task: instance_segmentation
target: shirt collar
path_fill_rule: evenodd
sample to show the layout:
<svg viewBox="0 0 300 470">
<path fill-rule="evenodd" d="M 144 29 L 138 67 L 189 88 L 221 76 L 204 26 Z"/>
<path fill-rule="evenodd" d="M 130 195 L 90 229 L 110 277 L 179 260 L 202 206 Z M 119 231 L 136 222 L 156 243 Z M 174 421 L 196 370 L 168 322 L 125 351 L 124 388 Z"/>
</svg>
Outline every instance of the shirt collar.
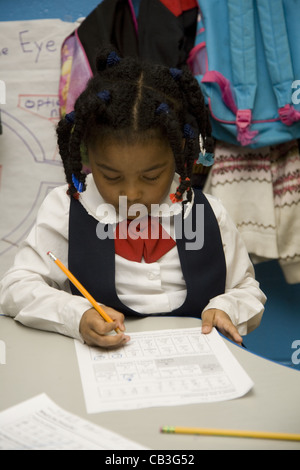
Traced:
<svg viewBox="0 0 300 470">
<path fill-rule="evenodd" d="M 107 224 L 113 224 L 121 222 L 124 218 L 117 214 L 113 206 L 107 203 L 102 197 L 97 188 L 92 174 L 89 174 L 86 179 L 86 189 L 80 196 L 79 200 L 88 213 L 90 215 L 100 222 Z M 182 203 L 172 203 L 168 195 L 162 203 L 152 212 L 151 216 L 158 217 L 167 218 L 181 213 L 183 207 Z M 193 191 L 192 200 L 190 203 L 186 199 L 186 192 L 184 195 L 184 205 L 185 209 L 184 218 L 188 216 L 193 205 L 194 199 L 194 193 Z M 169 191 L 169 194 L 174 193 L 179 185 L 179 176 L 176 172 Z"/>
</svg>

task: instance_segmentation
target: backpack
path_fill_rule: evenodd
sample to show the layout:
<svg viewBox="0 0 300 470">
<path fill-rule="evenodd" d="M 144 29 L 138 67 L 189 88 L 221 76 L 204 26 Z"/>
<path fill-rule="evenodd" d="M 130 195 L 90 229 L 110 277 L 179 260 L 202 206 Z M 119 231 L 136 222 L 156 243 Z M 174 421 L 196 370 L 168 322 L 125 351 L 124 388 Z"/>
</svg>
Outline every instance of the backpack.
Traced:
<svg viewBox="0 0 300 470">
<path fill-rule="evenodd" d="M 77 98 L 85 88 L 88 80 L 95 74 L 95 58 L 98 48 L 102 45 L 111 44 L 117 48 L 122 56 L 134 56 L 171 67 L 180 67 L 186 63 L 190 52 L 194 45 L 197 27 L 198 9 L 197 0 L 101 0 L 97 6 L 62 44 L 61 55 L 61 68 L 59 88 L 60 112 L 62 116 L 72 111 Z"/>
<path fill-rule="evenodd" d="M 298 88 L 300 84 L 300 0 L 198 0 L 200 15 L 195 45 L 190 54 L 188 64 L 199 82 L 209 108 L 214 137 L 227 143 L 254 148 L 278 144 L 300 137 L 300 94 Z"/>
</svg>

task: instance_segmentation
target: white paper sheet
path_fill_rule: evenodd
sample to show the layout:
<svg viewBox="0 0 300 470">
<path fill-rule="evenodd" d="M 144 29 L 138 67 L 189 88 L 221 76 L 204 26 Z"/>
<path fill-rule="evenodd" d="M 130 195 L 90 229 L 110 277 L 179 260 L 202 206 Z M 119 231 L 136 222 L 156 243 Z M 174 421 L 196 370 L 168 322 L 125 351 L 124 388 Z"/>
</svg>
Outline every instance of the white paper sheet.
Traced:
<svg viewBox="0 0 300 470">
<path fill-rule="evenodd" d="M 0 450 L 137 450 L 145 448 L 134 442 L 94 424 L 66 411 L 59 407 L 45 394 L 41 394 L 34 398 L 6 410 L 0 413 Z"/>
<path fill-rule="evenodd" d="M 85 400 L 88 413 L 97 413 L 106 411 L 136 409 L 157 406 L 171 406 L 220 401 L 233 399 L 245 395 L 254 384 L 229 350 L 215 329 L 208 335 L 202 335 L 201 328 L 184 329 L 154 331 L 130 334 L 131 341 L 121 348 L 114 350 L 107 350 L 89 347 L 77 341 L 75 343 Z"/>
</svg>

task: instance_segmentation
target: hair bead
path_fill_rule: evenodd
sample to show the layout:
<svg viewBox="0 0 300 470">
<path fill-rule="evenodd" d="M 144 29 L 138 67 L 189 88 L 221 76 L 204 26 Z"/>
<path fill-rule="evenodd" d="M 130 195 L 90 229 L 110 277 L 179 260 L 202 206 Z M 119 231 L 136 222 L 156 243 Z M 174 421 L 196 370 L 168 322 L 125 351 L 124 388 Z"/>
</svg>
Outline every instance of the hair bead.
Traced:
<svg viewBox="0 0 300 470">
<path fill-rule="evenodd" d="M 183 72 L 181 72 L 183 71 L 177 68 L 170 68 L 170 72 L 172 77 L 175 81 L 178 81 L 181 77 Z"/>
<path fill-rule="evenodd" d="M 110 99 L 111 99 L 111 95 L 109 91 L 108 90 L 104 90 L 98 93 L 97 94 L 97 95 L 103 102 L 108 103 L 109 103 Z"/>
<path fill-rule="evenodd" d="M 76 112 L 72 111 L 71 112 L 65 115 L 65 119 L 70 123 L 73 124 L 75 120 L 75 113 Z"/>
<path fill-rule="evenodd" d="M 169 197 L 172 203 L 182 202 L 183 201 L 182 194 L 178 189 L 177 189 L 175 193 L 170 194 Z"/>
<path fill-rule="evenodd" d="M 200 152 L 199 157 L 197 161 L 197 164 L 201 164 L 204 166 L 208 167 L 213 165 L 214 163 L 214 157 L 213 153 L 209 152 L 206 151 L 204 143 L 204 140 L 201 134 L 200 133 L 199 140 Z"/>
<path fill-rule="evenodd" d="M 191 181 L 189 177 L 186 177 L 182 182 L 182 178 L 180 176 L 179 180 L 181 184 L 183 182 L 190 183 L 190 181 Z"/>
<path fill-rule="evenodd" d="M 168 114 L 170 111 L 170 109 L 167 103 L 162 103 L 157 107 L 156 112 L 157 115 L 164 114 Z"/>
<path fill-rule="evenodd" d="M 78 192 L 78 193 L 82 193 L 83 191 L 83 186 L 84 186 L 82 182 L 79 182 L 79 181 L 73 173 L 72 176 L 72 181 L 74 186 Z"/>
<path fill-rule="evenodd" d="M 193 129 L 189 124 L 185 124 L 183 132 L 184 138 L 189 139 L 194 139 L 195 137 L 195 133 Z"/>
<path fill-rule="evenodd" d="M 115 51 L 113 51 L 108 55 L 107 60 L 107 65 L 110 67 L 115 65 L 119 63 L 121 59 Z"/>
<path fill-rule="evenodd" d="M 206 151 L 203 155 L 202 151 L 199 155 L 199 157 L 196 163 L 198 164 L 202 164 L 204 166 L 209 167 L 213 165 L 214 163 L 214 154 L 207 152 Z"/>
</svg>

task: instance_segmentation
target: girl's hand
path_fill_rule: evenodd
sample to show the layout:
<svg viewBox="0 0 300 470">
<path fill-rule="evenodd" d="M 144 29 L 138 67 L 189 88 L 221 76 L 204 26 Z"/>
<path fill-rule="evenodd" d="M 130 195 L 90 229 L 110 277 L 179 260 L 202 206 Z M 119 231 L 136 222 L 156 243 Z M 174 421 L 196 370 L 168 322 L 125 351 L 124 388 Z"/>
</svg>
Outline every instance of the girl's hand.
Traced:
<svg viewBox="0 0 300 470">
<path fill-rule="evenodd" d="M 206 334 L 210 333 L 213 327 L 215 327 L 226 337 L 240 345 L 242 344 L 242 338 L 239 334 L 237 328 L 233 324 L 230 318 L 224 311 L 216 309 L 209 309 L 202 313 L 202 333 Z"/>
<path fill-rule="evenodd" d="M 124 334 L 125 330 L 124 321 L 124 315 L 109 307 L 101 306 L 114 322 L 110 323 L 106 322 L 94 308 L 87 310 L 83 315 L 80 322 L 79 330 L 86 344 L 90 346 L 97 346 L 107 348 L 114 348 L 122 346 L 130 340 L 130 337 Z M 118 328 L 122 333 L 114 334 L 108 334 Z"/>
</svg>

